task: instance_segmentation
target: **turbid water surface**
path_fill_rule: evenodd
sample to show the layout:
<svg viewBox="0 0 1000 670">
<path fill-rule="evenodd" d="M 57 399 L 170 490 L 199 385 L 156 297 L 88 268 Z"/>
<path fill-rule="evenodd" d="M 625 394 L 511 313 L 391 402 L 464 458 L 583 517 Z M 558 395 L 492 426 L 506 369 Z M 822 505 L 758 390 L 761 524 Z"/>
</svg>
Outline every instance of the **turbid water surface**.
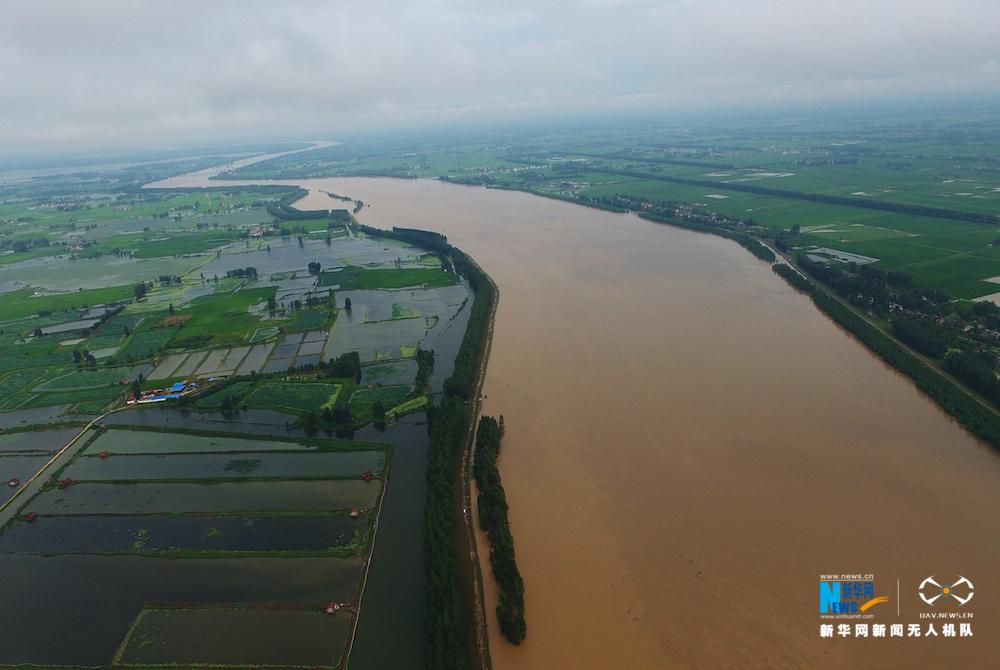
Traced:
<svg viewBox="0 0 1000 670">
<path fill-rule="evenodd" d="M 946 414 L 741 248 L 728 240 L 524 194 L 426 181 L 323 179 L 289 181 L 316 190 L 297 205 L 305 209 L 331 206 L 320 188 L 362 199 L 368 206 L 357 216 L 365 224 L 436 229 L 473 256 L 498 283 L 501 296 L 486 386 L 485 412 L 505 415 L 507 430 L 500 461 L 527 599 L 528 640 L 516 648 L 501 640 L 491 613 L 496 594 L 488 581 L 492 653 L 496 669 L 605 668 L 679 668 L 990 667 L 1000 651 L 1000 456 L 956 425 Z M 878 623 L 915 623 L 929 608 L 917 598 L 917 584 L 931 574 L 942 580 L 963 574 L 976 584 L 972 639 L 820 639 L 818 575 L 833 572 L 872 573 L 878 594 L 892 599 L 872 610 Z M 183 177 L 159 185 L 207 185 Z"/>
</svg>

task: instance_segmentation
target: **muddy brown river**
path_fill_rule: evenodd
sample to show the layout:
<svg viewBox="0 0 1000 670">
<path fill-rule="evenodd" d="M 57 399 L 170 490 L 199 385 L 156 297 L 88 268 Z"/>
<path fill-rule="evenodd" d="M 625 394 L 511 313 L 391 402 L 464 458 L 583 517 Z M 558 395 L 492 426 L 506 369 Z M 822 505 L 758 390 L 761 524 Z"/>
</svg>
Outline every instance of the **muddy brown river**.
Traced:
<svg viewBox="0 0 1000 670">
<path fill-rule="evenodd" d="M 993 667 L 1000 648 L 1000 454 L 973 438 L 898 374 L 878 360 L 746 251 L 724 239 L 524 194 L 432 182 L 350 178 L 284 181 L 361 198 L 369 205 L 358 216 L 365 224 L 436 229 L 478 260 L 501 291 L 483 411 L 505 416 L 507 429 L 500 461 L 519 564 L 526 586 L 528 639 L 517 648 L 500 638 L 492 611 L 496 598 L 485 562 L 492 656 L 497 670 L 575 668 L 774 668 Z M 856 638 L 849 638 L 822 639 L 819 618 L 818 576 L 831 573 L 874 574 L 875 592 L 891 599 L 870 609 L 871 623 L 921 623 L 921 613 L 971 614 L 972 637 L 944 637 L 940 620 L 936 638 Z M 919 583 L 929 575 L 949 584 L 962 575 L 974 582 L 975 596 L 967 605 L 926 605 L 916 596 Z M 316 190 L 297 206 L 307 209 L 337 205 Z M 180 178 L 161 185 L 194 185 Z"/>
</svg>

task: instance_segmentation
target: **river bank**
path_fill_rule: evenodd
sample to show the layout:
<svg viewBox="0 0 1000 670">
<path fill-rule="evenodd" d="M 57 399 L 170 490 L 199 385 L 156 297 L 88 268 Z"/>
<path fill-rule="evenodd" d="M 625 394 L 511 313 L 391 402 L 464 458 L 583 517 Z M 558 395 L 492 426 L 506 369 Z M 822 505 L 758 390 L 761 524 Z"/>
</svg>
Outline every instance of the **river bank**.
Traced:
<svg viewBox="0 0 1000 670">
<path fill-rule="evenodd" d="M 914 387 L 827 320 L 811 303 L 732 242 L 615 214 L 517 193 L 431 182 L 361 179 L 283 180 L 309 189 L 329 205 L 324 189 L 368 202 L 357 218 L 383 229 L 396 225 L 437 230 L 479 262 L 503 292 L 485 386 L 485 410 L 508 418 L 504 450 L 500 460 L 527 598 L 529 635 L 520 647 L 509 646 L 489 627 L 495 668 L 606 667 L 834 667 L 845 663 L 876 668 L 890 663 L 988 665 L 999 644 L 988 636 L 947 644 L 870 644 L 819 639 L 815 584 L 819 573 L 837 569 L 872 572 L 881 588 L 900 578 L 902 616 L 917 617 L 916 583 L 932 572 L 964 571 L 984 592 L 998 587 L 994 567 L 1000 558 L 996 515 L 1000 469 L 995 452 L 967 434 Z M 983 598 L 976 609 L 976 627 L 988 632 L 999 621 L 996 604 Z M 491 614 L 497 598 L 486 580 L 486 611 Z"/>
</svg>

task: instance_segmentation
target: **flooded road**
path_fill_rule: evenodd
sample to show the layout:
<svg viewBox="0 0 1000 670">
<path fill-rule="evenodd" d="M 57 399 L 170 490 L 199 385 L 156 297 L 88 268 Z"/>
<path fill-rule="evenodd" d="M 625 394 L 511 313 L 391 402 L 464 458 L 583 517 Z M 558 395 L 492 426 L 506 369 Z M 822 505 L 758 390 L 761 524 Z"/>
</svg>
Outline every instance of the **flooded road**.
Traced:
<svg viewBox="0 0 1000 670">
<path fill-rule="evenodd" d="M 500 639 L 492 611 L 496 593 L 487 592 L 492 656 L 497 670 L 558 668 L 885 667 L 989 667 L 1000 650 L 1000 456 L 970 436 L 903 378 L 882 363 L 744 250 L 728 240 L 528 195 L 424 181 L 323 179 L 286 182 L 348 195 L 368 203 L 358 219 L 378 227 L 404 226 L 437 230 L 475 258 L 496 281 L 501 293 L 483 411 L 505 416 L 507 429 L 500 461 L 526 594 L 528 639 L 518 648 Z M 876 593 L 892 600 L 873 609 L 875 623 L 916 623 L 929 608 L 917 598 L 917 585 L 928 575 L 952 581 L 962 574 L 976 584 L 972 639 L 820 639 L 817 593 L 820 573 L 874 573 Z M 328 196 L 316 192 L 296 205 L 304 209 L 330 207 Z"/>
</svg>

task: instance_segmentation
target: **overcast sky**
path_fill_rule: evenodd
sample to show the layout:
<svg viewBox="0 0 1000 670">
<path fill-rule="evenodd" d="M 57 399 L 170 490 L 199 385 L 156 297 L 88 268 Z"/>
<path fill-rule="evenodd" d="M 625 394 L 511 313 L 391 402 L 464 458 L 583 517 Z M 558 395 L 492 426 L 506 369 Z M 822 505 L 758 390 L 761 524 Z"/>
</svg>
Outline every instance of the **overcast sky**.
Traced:
<svg viewBox="0 0 1000 670">
<path fill-rule="evenodd" d="M 71 146 L 142 146 L 303 136 L 335 138 L 348 131 L 461 121 L 469 123 L 636 111 L 672 112 L 751 105 L 781 108 L 842 102 L 879 102 L 923 97 L 942 100 L 1000 94 L 1000 0 L 593 0 L 586 2 L 495 0 L 384 2 L 378 0 L 238 2 L 168 0 L 76 1 L 6 0 L 0 6 L 0 152 Z"/>
</svg>

